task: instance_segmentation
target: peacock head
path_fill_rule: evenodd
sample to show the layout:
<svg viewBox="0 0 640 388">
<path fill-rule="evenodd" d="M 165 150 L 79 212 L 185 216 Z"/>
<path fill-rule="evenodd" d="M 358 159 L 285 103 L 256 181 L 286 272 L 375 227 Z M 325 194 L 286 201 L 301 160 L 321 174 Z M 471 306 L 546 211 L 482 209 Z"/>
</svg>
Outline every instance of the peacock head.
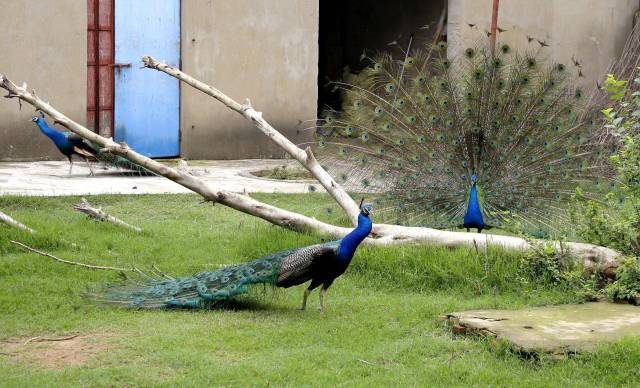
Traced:
<svg viewBox="0 0 640 388">
<path fill-rule="evenodd" d="M 364 198 L 361 199 L 360 206 L 359 206 L 361 211 L 360 214 L 368 218 L 371 213 L 373 212 L 373 208 L 371 204 L 369 203 L 364 203 Z"/>
<path fill-rule="evenodd" d="M 45 117 L 43 112 L 42 111 L 38 111 L 39 115 L 33 115 L 31 119 L 32 122 L 37 123 L 42 119 Z"/>
<path fill-rule="evenodd" d="M 477 176 L 474 172 L 471 176 L 471 181 L 472 185 L 475 185 L 477 180 Z"/>
</svg>

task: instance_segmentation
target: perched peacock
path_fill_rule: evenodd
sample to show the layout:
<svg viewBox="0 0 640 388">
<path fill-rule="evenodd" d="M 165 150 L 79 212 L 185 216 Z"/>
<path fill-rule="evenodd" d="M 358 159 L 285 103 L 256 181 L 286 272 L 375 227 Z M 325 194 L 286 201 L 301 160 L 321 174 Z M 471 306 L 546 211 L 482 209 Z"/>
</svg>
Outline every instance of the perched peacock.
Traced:
<svg viewBox="0 0 640 388">
<path fill-rule="evenodd" d="M 44 114 L 40 111 L 40 116 L 32 115 L 32 120 L 39 128 L 41 132 L 51 139 L 60 152 L 66 156 L 70 162 L 69 175 L 72 173 L 73 161 L 72 157 L 75 155 L 84 159 L 89 167 L 90 171 L 90 175 L 95 175 L 92 167 L 90 161 L 96 161 L 131 171 L 141 175 L 154 175 L 152 172 L 139 165 L 135 164 L 124 158 L 110 153 L 101 151 L 99 146 L 90 143 L 86 141 L 81 137 L 71 132 L 61 132 L 49 126 L 44 119 Z"/>
<path fill-rule="evenodd" d="M 274 284 L 278 287 L 288 288 L 312 280 L 304 292 L 302 307 L 304 311 L 309 293 L 320 285 L 320 310 L 324 312 L 324 295 L 335 279 L 342 275 L 348 267 L 358 246 L 371 233 L 372 223 L 369 217 L 373 209 L 371 205 L 361 203 L 357 227 L 341 240 L 278 252 L 247 263 L 227 267 L 214 271 L 200 273 L 190 277 L 162 280 L 149 280 L 143 283 L 133 283 L 108 287 L 101 293 L 93 296 L 94 300 L 124 307 L 149 309 L 167 307 L 191 307 L 198 308 L 210 306 L 218 302 L 230 299 L 237 295 L 247 292 L 247 286 L 261 283 Z"/>
<path fill-rule="evenodd" d="M 557 232 L 569 220 L 563 204 L 579 185 L 588 198 L 597 199 L 609 188 L 611 175 L 606 149 L 595 143 L 598 109 L 590 111 L 585 104 L 583 90 L 572 85 L 570 71 L 562 64 L 546 64 L 535 54 L 523 55 L 513 52 L 508 45 L 498 45 L 495 53 L 483 44 L 476 48 L 468 48 L 460 58 L 447 58 L 446 43 L 440 42 L 431 49 L 403 53 L 400 60 L 385 52 L 372 59 L 371 65 L 346 82 L 336 82 L 343 96 L 342 110 L 326 112 L 316 131 L 320 157 L 325 168 L 350 191 L 374 193 L 383 218 L 394 223 L 442 228 L 463 227 L 481 230 L 494 226 L 517 225 L 519 229 L 533 233 Z"/>
</svg>

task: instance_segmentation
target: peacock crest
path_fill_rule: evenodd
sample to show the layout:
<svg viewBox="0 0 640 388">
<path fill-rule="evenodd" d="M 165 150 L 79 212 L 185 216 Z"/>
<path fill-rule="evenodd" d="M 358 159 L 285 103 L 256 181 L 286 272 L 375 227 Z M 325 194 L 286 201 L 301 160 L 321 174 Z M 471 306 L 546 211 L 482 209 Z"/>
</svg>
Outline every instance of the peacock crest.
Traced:
<svg viewBox="0 0 640 388">
<path fill-rule="evenodd" d="M 492 53 L 485 43 L 465 50 L 459 58 L 448 59 L 446 42 L 439 42 L 433 47 L 402 53 L 399 59 L 388 53 L 382 53 L 371 59 L 371 65 L 345 82 L 336 83 L 342 94 L 342 110 L 326 110 L 316 131 L 319 158 L 330 174 L 350 191 L 372 193 L 384 221 L 402 224 L 445 228 L 462 226 L 474 197 L 485 227 L 516 223 L 529 232 L 553 231 L 570 221 L 563 206 L 578 185 L 591 200 L 601 198 L 601 193 L 609 189 L 611 173 L 606 148 L 597 144 L 595 134 L 599 128 L 598 109 L 589 109 L 584 92 L 573 84 L 573 77 L 563 64 L 545 62 L 533 54 L 519 54 L 505 44 L 498 44 Z"/>
</svg>

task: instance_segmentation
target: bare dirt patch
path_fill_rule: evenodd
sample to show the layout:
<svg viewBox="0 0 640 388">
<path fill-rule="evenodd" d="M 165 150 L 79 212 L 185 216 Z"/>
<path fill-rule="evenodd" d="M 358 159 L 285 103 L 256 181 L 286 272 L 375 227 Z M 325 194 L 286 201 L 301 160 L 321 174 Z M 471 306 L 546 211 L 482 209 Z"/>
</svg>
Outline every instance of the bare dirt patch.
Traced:
<svg viewBox="0 0 640 388">
<path fill-rule="evenodd" d="M 107 350 L 110 346 L 108 339 L 116 336 L 112 333 L 87 333 L 83 334 L 55 335 L 43 335 L 35 337 L 16 338 L 0 341 L 0 357 L 7 357 L 18 362 L 32 363 L 39 364 L 47 368 L 58 369 L 83 366 L 97 354 Z"/>
</svg>

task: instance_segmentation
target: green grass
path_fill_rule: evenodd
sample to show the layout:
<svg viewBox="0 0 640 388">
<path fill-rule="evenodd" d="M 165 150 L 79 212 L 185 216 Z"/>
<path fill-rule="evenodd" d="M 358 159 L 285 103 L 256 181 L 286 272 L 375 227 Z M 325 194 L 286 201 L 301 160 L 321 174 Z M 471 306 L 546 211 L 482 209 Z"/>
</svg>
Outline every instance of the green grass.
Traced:
<svg viewBox="0 0 640 388">
<path fill-rule="evenodd" d="M 67 259 L 116 266 L 136 265 L 145 268 L 153 264 L 174 275 L 187 275 L 214 268 L 220 264 L 244 261 L 273 251 L 317 242 L 321 237 L 293 233 L 218 205 L 201 204 L 195 195 L 168 196 L 101 196 L 88 198 L 92 203 L 145 230 L 141 235 L 108 224 L 98 223 L 71 209 L 78 197 L 46 198 L 0 197 L 0 209 L 38 231 L 33 237 L 0 224 L 0 339 L 102 332 L 111 333 L 108 350 L 98 353 L 84 366 L 55 369 L 16 361 L 14 357 L 0 355 L 0 386 L 44 385 L 129 386 L 169 385 L 278 386 L 470 386 L 614 386 L 639 384 L 640 341 L 628 339 L 588 355 L 553 361 L 545 357 L 526 359 L 487 339 L 454 336 L 437 318 L 446 312 L 477 308 L 516 308 L 524 306 L 572 302 L 578 299 L 574 292 L 544 284 L 530 284 L 525 287 L 515 281 L 518 255 L 491 249 L 486 256 L 467 249 L 450 250 L 431 247 L 361 248 L 346 274 L 335 282 L 327 295 L 327 312 L 323 317 L 317 310 L 317 291 L 312 294 L 307 312 L 299 311 L 303 287 L 285 290 L 257 287 L 252 293 L 225 308 L 205 311 L 134 311 L 95 306 L 82 299 L 83 291 L 117 280 L 117 274 L 63 265 L 22 250 L 8 242 L 12 238 Z M 255 195 L 258 199 L 336 222 L 346 222 L 322 211 L 330 200 L 319 194 L 299 195 Z"/>
</svg>

